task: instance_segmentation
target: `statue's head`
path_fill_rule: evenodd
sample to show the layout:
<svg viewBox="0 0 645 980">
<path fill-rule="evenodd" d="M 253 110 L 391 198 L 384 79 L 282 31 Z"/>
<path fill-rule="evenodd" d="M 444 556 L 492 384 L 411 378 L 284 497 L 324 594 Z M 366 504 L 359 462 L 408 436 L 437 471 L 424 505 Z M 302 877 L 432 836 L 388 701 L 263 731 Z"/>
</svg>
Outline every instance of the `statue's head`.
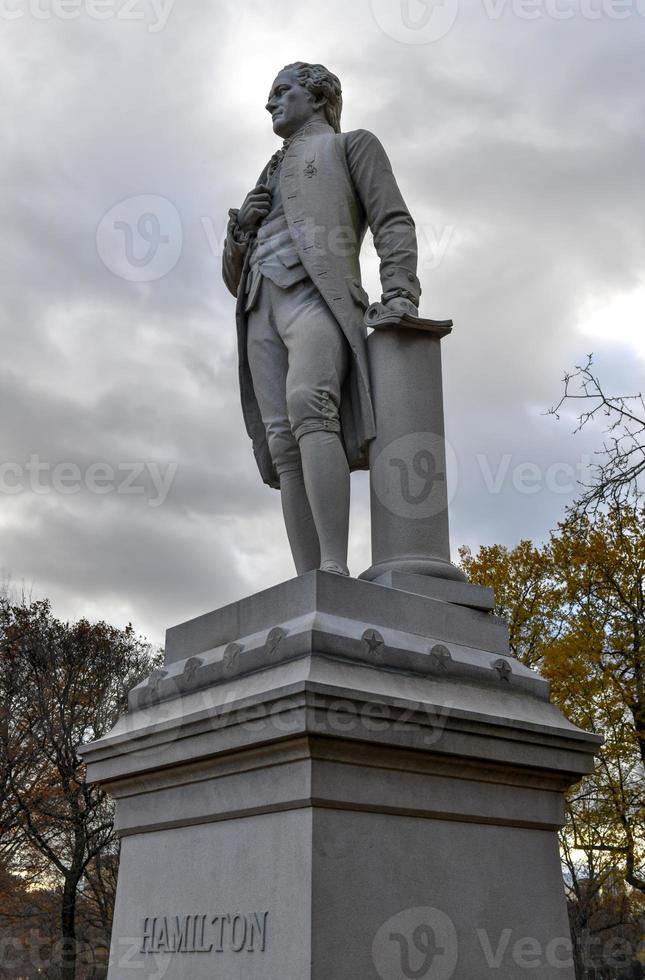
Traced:
<svg viewBox="0 0 645 980">
<path fill-rule="evenodd" d="M 322 65 L 297 62 L 284 67 L 274 81 L 266 108 L 272 115 L 274 132 L 283 138 L 288 138 L 309 121 L 315 118 L 320 118 L 326 121 L 336 132 L 340 132 L 340 120 L 342 108 L 342 91 L 339 79 Z"/>
</svg>

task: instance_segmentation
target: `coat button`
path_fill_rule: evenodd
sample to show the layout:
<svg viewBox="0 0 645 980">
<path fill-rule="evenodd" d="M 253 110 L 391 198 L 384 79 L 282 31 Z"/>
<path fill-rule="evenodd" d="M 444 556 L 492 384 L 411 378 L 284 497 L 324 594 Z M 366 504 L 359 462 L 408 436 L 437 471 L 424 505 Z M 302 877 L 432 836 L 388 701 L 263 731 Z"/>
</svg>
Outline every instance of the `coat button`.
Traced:
<svg viewBox="0 0 645 980">
<path fill-rule="evenodd" d="M 395 274 L 395 272 L 393 269 L 389 269 L 386 274 L 388 278 L 393 278 Z"/>
<path fill-rule="evenodd" d="M 415 277 L 412 273 L 408 273 L 408 279 L 410 282 L 414 282 L 415 281 Z"/>
</svg>

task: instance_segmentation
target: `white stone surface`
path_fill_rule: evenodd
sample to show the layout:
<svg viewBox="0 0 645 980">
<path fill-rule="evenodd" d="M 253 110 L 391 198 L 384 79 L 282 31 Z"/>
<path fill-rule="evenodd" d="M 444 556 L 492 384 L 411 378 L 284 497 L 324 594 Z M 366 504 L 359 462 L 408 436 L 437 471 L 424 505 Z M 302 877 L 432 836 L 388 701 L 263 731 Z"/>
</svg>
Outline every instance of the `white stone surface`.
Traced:
<svg viewBox="0 0 645 980">
<path fill-rule="evenodd" d="M 315 572 L 171 630 L 166 673 L 132 692 L 132 708 L 109 736 L 85 748 L 90 780 L 101 782 L 117 800 L 117 826 L 123 841 L 109 980 L 162 977 L 172 980 L 245 977 L 253 980 L 459 978 L 574 980 L 565 956 L 568 933 L 556 833 L 563 820 L 562 792 L 591 768 L 599 739 L 578 730 L 549 702 L 546 683 L 511 658 L 497 635 L 494 652 L 476 647 L 478 628 L 491 644 L 490 614 L 437 599 Z"/>
</svg>

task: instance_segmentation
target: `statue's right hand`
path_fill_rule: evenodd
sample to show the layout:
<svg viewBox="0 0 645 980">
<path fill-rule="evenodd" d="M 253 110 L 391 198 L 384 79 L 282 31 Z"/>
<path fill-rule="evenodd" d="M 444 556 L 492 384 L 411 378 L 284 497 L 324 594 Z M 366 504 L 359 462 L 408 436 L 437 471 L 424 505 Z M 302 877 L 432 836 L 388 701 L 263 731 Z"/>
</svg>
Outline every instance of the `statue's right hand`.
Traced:
<svg viewBox="0 0 645 980">
<path fill-rule="evenodd" d="M 237 218 L 238 225 L 243 231 L 247 231 L 256 227 L 270 212 L 272 199 L 268 186 L 259 183 L 246 197 L 239 211 Z"/>
</svg>

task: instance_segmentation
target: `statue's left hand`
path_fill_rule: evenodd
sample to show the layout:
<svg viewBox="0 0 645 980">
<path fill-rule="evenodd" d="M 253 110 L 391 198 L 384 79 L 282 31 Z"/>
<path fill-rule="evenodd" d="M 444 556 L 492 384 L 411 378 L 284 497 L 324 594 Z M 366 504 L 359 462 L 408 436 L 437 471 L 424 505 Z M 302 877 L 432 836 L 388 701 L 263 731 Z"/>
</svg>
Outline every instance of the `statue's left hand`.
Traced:
<svg viewBox="0 0 645 980">
<path fill-rule="evenodd" d="M 409 300 L 402 297 L 393 297 L 384 304 L 386 308 L 391 310 L 397 313 L 410 315 L 408 316 L 418 317 L 418 308 Z"/>
</svg>

